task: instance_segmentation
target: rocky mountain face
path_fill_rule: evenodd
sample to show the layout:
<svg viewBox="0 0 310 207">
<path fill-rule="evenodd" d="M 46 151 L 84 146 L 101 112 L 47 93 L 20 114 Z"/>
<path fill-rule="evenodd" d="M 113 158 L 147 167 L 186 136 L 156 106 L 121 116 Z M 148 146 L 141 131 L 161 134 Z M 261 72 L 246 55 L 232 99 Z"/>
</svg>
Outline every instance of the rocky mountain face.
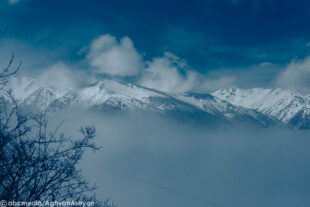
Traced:
<svg viewBox="0 0 310 207">
<path fill-rule="evenodd" d="M 267 127 L 281 123 L 297 128 L 304 129 L 310 128 L 310 96 L 303 96 L 303 95 L 279 89 L 247 89 L 247 90 L 235 88 L 219 90 L 211 94 L 199 94 L 190 92 L 181 94 L 169 94 L 139 86 L 134 84 L 121 82 L 107 79 L 103 79 L 92 85 L 76 90 L 60 88 L 53 86 L 40 86 L 35 80 L 28 78 L 13 78 L 7 86 L 7 89 L 12 89 L 14 95 L 22 107 L 49 112 L 83 110 L 97 110 L 106 112 L 115 111 L 128 111 L 130 112 L 139 111 L 155 113 L 184 120 L 198 120 L 204 124 L 213 124 L 219 122 L 236 123 L 243 122 L 252 123 Z"/>
</svg>

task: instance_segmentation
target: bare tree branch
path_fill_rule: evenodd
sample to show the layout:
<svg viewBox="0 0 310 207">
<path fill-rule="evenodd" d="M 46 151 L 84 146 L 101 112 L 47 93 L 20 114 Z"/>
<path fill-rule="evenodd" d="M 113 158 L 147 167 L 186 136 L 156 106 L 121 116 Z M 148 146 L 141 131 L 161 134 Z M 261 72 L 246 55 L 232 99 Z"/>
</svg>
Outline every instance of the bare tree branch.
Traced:
<svg viewBox="0 0 310 207">
<path fill-rule="evenodd" d="M 17 201 L 56 200 L 71 200 L 96 201 L 96 206 L 115 207 L 114 203 L 109 201 L 102 203 L 96 199 L 92 192 L 96 189 L 96 185 L 90 185 L 87 180 L 83 177 L 81 171 L 77 169 L 77 165 L 81 159 L 85 151 L 90 149 L 95 151 L 99 149 L 93 142 L 96 132 L 95 128 L 91 126 L 80 127 L 81 138 L 76 138 L 66 137 L 62 134 L 58 132 L 63 122 L 59 124 L 54 131 L 48 132 L 48 120 L 45 113 L 33 114 L 27 113 L 20 108 L 11 91 L 4 88 L 11 77 L 17 73 L 21 66 L 22 62 L 20 61 L 17 67 L 13 68 L 14 56 L 13 52 L 7 66 L 0 71 L 0 198 L 9 201 Z M 5 34 L 7 27 L 0 29 L 0 37 Z"/>
</svg>

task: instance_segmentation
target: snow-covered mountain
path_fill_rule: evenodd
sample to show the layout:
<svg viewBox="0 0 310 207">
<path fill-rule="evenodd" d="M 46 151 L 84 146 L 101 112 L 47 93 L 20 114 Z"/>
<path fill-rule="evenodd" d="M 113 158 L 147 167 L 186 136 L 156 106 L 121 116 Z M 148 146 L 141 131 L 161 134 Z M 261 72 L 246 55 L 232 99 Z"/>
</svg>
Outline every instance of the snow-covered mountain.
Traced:
<svg viewBox="0 0 310 207">
<path fill-rule="evenodd" d="M 286 124 L 290 125 L 296 128 L 305 129 L 310 129 L 310 95 L 304 95 L 297 92 L 293 92 L 288 90 L 278 89 L 264 89 L 260 88 L 248 89 L 231 88 L 229 89 L 224 89 L 216 91 L 212 95 L 228 102 L 236 106 L 239 106 L 251 109 L 279 120 Z"/>
<path fill-rule="evenodd" d="M 29 109 L 42 110 L 52 112 L 67 110 L 73 112 L 76 110 L 85 110 L 116 111 L 139 111 L 150 112 L 172 117 L 182 120 L 187 119 L 187 120 L 194 119 L 207 124 L 213 124 L 219 122 L 250 122 L 265 126 L 269 126 L 277 123 L 277 120 L 254 110 L 239 106 L 233 104 L 209 94 L 183 93 L 185 94 L 171 94 L 165 93 L 133 84 L 120 82 L 115 80 L 103 79 L 92 85 L 76 90 L 65 89 L 52 86 L 43 86 L 32 79 L 28 78 L 13 78 L 7 86 L 7 89 L 12 89 L 15 96 L 21 106 Z"/>
<path fill-rule="evenodd" d="M 29 78 L 12 78 L 6 89 L 12 89 L 14 95 L 19 102 L 21 106 L 31 109 L 54 112 L 67 110 L 73 112 L 76 110 L 98 110 L 106 112 L 115 111 L 141 111 L 155 113 L 175 117 L 179 119 L 195 119 L 203 122 L 214 123 L 219 121 L 230 122 L 251 122 L 265 126 L 269 126 L 280 123 L 302 129 L 310 129 L 310 95 L 304 95 L 287 90 L 277 89 L 246 89 L 232 88 L 219 90 L 211 94 L 199 94 L 190 92 L 181 94 L 169 94 L 129 83 L 120 82 L 115 80 L 103 79 L 92 85 L 76 90 L 69 89 L 52 86 L 44 86 L 33 79 Z"/>
</svg>

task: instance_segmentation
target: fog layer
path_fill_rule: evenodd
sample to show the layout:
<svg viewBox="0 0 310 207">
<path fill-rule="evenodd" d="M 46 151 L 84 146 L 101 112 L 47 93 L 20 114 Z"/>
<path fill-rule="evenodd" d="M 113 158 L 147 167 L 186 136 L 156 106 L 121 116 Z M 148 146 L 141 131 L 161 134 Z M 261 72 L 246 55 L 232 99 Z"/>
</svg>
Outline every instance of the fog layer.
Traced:
<svg viewBox="0 0 310 207">
<path fill-rule="evenodd" d="M 97 131 L 96 143 L 103 148 L 95 153 L 87 152 L 80 166 L 86 177 L 92 182 L 96 182 L 99 187 L 97 191 L 97 196 L 102 199 L 109 198 L 115 200 L 118 206 L 157 207 L 219 206 L 224 207 L 273 207 L 310 206 L 310 154 L 309 150 L 310 138 L 308 131 L 286 130 L 274 128 L 265 129 L 242 125 L 237 127 L 220 127 L 216 129 L 210 129 L 182 123 L 165 118 L 144 114 L 111 115 L 86 113 L 85 114 L 57 115 L 49 118 L 52 126 L 64 119 L 65 121 L 61 129 L 67 135 L 76 136 L 79 126 L 95 124 Z"/>
</svg>

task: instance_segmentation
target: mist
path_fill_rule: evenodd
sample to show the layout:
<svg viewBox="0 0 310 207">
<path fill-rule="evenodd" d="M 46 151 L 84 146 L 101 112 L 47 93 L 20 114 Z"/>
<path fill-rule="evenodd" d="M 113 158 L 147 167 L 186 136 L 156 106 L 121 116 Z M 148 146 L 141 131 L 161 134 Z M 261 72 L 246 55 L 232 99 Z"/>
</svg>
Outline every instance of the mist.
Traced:
<svg viewBox="0 0 310 207">
<path fill-rule="evenodd" d="M 96 192 L 98 198 L 115 200 L 117 206 L 153 207 L 158 206 L 176 206 L 181 207 L 189 206 L 254 207 L 264 206 L 269 207 L 280 206 L 284 207 L 299 206 L 310 206 L 310 178 L 309 153 L 310 139 L 308 131 L 273 128 L 259 128 L 245 125 L 235 126 L 225 126 L 212 129 L 183 123 L 166 118 L 147 114 L 94 114 L 90 112 L 80 114 L 56 115 L 50 118 L 51 126 L 55 126 L 62 119 L 66 120 L 60 130 L 67 135 L 77 136 L 79 127 L 85 125 L 95 125 L 97 132 L 95 142 L 102 147 L 97 153 L 87 152 L 80 164 L 80 168 L 91 183 L 96 183 L 99 187 Z"/>
</svg>

